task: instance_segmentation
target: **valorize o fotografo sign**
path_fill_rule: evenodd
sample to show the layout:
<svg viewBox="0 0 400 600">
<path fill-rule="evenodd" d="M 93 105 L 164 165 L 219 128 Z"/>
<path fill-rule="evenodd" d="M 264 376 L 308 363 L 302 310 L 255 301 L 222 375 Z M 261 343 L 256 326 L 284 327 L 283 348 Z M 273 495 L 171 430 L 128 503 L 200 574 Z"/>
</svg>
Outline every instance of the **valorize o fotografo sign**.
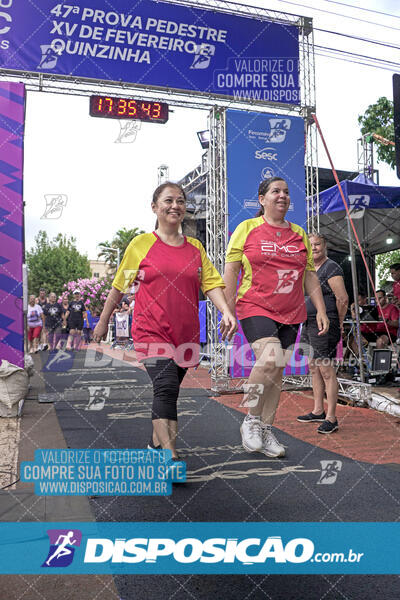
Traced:
<svg viewBox="0 0 400 600">
<path fill-rule="evenodd" d="M 212 94 L 225 95 L 241 101 L 248 99 L 296 105 L 300 104 L 298 69 L 299 47 L 297 26 L 217 12 L 152 0 L 129 2 L 125 0 L 87 0 L 57 4 L 55 0 L 41 0 L 37 2 L 20 2 L 16 0 L 0 0 L 0 67 L 6 69 L 131 83 Z"/>
</svg>

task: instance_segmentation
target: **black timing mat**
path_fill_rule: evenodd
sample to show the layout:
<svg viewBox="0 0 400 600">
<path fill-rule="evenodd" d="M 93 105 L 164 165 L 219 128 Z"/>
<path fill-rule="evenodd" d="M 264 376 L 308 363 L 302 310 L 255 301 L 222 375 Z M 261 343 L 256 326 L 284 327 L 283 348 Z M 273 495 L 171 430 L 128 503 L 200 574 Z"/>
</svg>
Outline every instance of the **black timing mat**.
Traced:
<svg viewBox="0 0 400 600">
<path fill-rule="evenodd" d="M 239 428 L 243 415 L 211 398 L 206 390 L 183 388 L 179 400 L 179 453 L 187 465 L 187 483 L 173 486 L 173 495 L 168 497 L 97 497 L 91 500 L 91 506 L 97 521 L 393 521 L 399 518 L 398 473 L 386 467 L 352 460 L 316 447 L 278 431 L 276 436 L 287 448 L 287 456 L 282 459 L 270 459 L 259 453 L 245 453 L 241 447 Z M 112 366 L 101 368 L 87 366 L 89 353 L 76 353 L 72 367 L 61 373 L 44 369 L 47 391 L 58 393 L 55 409 L 69 448 L 146 448 L 151 429 L 150 410 L 152 397 L 150 381 L 144 370 L 113 361 Z M 117 576 L 115 580 L 122 599 L 211 598 L 260 598 L 283 599 L 322 598 L 327 599 L 374 598 L 385 585 L 384 599 L 398 598 L 399 579 L 394 576 L 179 576 Z M 335 473 L 328 478 L 320 461 L 328 461 L 335 466 Z M 100 386 L 98 410 L 93 409 L 93 389 Z"/>
</svg>

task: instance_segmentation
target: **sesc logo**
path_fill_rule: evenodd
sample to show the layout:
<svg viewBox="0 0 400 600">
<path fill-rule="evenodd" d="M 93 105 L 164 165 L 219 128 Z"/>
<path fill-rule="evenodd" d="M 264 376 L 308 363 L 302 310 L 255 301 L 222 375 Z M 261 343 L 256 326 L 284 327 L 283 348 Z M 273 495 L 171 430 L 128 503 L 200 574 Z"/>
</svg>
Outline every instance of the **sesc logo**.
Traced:
<svg viewBox="0 0 400 600">
<path fill-rule="evenodd" d="M 266 147 L 266 148 L 260 150 L 256 150 L 255 153 L 255 158 L 257 159 L 261 159 L 273 161 L 277 161 L 277 152 L 275 148 L 270 147 Z"/>
<path fill-rule="evenodd" d="M 184 538 L 177 541 L 169 538 L 134 538 L 130 539 L 120 538 L 113 540 L 106 538 L 91 538 L 87 541 L 84 563 L 104 563 L 110 561 L 114 563 L 156 563 L 158 559 L 168 557 L 173 558 L 176 562 L 186 564 L 198 562 L 203 563 L 233 563 L 237 561 L 246 564 L 265 563 L 269 558 L 278 563 L 305 563 L 314 555 L 314 543 L 309 538 L 293 538 L 284 545 L 281 536 L 270 536 L 266 539 L 256 538 L 248 538 L 241 540 L 229 538 L 211 538 L 203 540 L 195 538 Z"/>
</svg>

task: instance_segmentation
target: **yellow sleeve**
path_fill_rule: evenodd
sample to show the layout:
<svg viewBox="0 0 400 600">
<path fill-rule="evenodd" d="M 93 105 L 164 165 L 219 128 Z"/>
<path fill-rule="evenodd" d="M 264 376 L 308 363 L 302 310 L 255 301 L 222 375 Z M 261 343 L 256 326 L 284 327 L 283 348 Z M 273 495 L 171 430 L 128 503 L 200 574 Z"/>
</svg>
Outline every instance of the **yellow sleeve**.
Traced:
<svg viewBox="0 0 400 600">
<path fill-rule="evenodd" d="M 292 223 L 291 224 L 292 231 L 294 231 L 300 235 L 306 248 L 307 252 L 307 261 L 305 271 L 315 271 L 315 269 L 312 251 L 311 244 L 308 236 L 302 227 L 296 224 Z"/>
<path fill-rule="evenodd" d="M 227 249 L 225 262 L 242 262 L 243 251 L 246 240 L 251 231 L 264 223 L 263 217 L 262 216 L 248 219 L 239 224 L 231 236 Z"/>
<path fill-rule="evenodd" d="M 187 241 L 197 248 L 200 252 L 202 266 L 201 281 L 201 289 L 204 294 L 209 291 L 215 288 L 220 287 L 224 288 L 225 286 L 224 282 L 222 278 L 208 257 L 203 246 L 200 241 L 194 238 L 189 238 L 188 236 Z"/>
<path fill-rule="evenodd" d="M 225 262 L 235 262 L 237 261 L 242 262 L 243 250 L 245 241 L 247 237 L 246 222 L 244 221 L 237 226 L 230 239 L 227 249 Z"/>
<path fill-rule="evenodd" d="M 140 264 L 152 246 L 156 241 L 157 238 L 151 233 L 146 233 L 136 237 L 131 241 L 126 250 L 117 272 L 113 281 L 112 286 L 124 293 L 128 292 L 134 281 L 141 278 L 140 273 Z"/>
<path fill-rule="evenodd" d="M 303 231 L 303 240 L 307 250 L 307 258 L 306 271 L 315 271 L 315 269 L 312 251 L 311 244 L 307 234 Z"/>
</svg>

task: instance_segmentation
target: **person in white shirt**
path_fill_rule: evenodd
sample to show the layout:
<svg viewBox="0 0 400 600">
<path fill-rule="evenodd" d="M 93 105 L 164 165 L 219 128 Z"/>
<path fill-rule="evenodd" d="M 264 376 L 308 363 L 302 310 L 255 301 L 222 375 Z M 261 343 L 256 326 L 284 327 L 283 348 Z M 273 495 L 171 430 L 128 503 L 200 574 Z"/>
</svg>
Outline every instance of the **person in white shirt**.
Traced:
<svg viewBox="0 0 400 600">
<path fill-rule="evenodd" d="M 27 313 L 28 335 L 28 351 L 31 353 L 38 352 L 38 346 L 41 333 L 44 324 L 44 320 L 43 311 L 40 305 L 36 304 L 35 295 L 30 295 Z"/>
</svg>

